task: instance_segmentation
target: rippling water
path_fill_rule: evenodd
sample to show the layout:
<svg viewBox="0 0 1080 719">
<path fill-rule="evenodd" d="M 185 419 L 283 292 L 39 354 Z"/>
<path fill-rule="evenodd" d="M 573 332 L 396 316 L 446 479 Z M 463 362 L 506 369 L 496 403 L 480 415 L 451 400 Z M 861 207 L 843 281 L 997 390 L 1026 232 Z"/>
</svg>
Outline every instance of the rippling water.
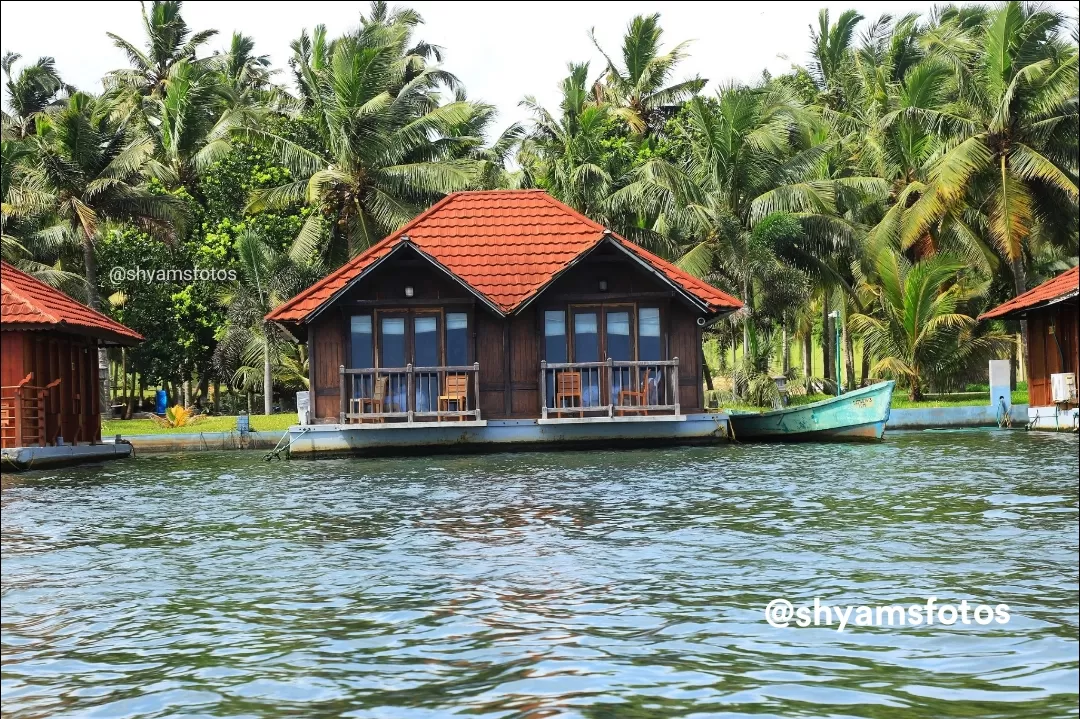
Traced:
<svg viewBox="0 0 1080 719">
<path fill-rule="evenodd" d="M 4 477 L 2 497 L 2 703 L 4 716 L 327 716 L 428 718 L 454 714 L 491 717 L 833 716 L 885 718 L 915 716 L 1076 716 L 1078 687 L 1078 444 L 1076 436 L 981 431 L 896 434 L 880 445 L 727 446 L 663 450 L 270 463 L 255 453 L 215 453 L 146 457 L 106 467 Z M 909 603 L 929 597 L 1011 605 L 1008 625 L 871 628 L 771 628 L 761 610 L 772 598 L 854 604 Z"/>
</svg>

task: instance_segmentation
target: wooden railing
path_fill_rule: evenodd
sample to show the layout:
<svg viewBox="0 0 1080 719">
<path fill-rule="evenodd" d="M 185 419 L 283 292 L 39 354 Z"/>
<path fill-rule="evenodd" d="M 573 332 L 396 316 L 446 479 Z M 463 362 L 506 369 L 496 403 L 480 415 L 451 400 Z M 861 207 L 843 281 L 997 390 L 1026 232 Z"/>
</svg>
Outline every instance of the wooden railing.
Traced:
<svg viewBox="0 0 1080 719">
<path fill-rule="evenodd" d="M 0 446 L 7 448 L 37 446 L 45 446 L 52 438 L 47 437 L 47 424 L 45 398 L 51 391 L 60 385 L 60 378 L 43 387 L 31 385 L 34 373 L 30 373 L 17 385 L 0 387 Z"/>
<path fill-rule="evenodd" d="M 445 418 L 458 420 L 469 419 L 480 420 L 479 399 L 479 363 L 464 366 L 417 367 L 410 364 L 402 368 L 349 369 L 340 365 L 340 396 L 339 423 L 401 421 L 408 423 L 432 421 L 441 421 Z"/>
<path fill-rule="evenodd" d="M 582 417 L 591 416 L 608 417 L 649 414 L 661 415 L 665 414 L 680 415 L 679 396 L 678 357 L 669 360 L 655 361 L 617 361 L 609 359 L 602 362 L 556 363 L 541 361 L 540 384 L 542 418 L 548 419 L 549 415 Z"/>
</svg>

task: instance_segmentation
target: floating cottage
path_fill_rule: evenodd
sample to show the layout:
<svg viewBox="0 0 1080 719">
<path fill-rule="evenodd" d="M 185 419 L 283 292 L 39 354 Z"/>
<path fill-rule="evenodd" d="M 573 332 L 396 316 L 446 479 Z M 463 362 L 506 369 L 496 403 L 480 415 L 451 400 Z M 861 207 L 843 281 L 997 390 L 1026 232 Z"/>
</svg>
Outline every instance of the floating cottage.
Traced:
<svg viewBox="0 0 1080 719">
<path fill-rule="evenodd" d="M 702 384 L 702 329 L 742 306 L 739 301 L 625 239 L 539 190 L 456 192 L 268 315 L 308 344 L 310 368 L 310 419 L 290 429 L 291 454 L 359 454 L 420 449 L 496 449 L 511 446 L 713 442 L 728 436 L 724 415 L 705 412 Z"/>
<path fill-rule="evenodd" d="M 1080 283 L 1080 268 L 1075 267 L 981 315 L 979 319 L 1026 319 L 1028 324 L 1028 426 L 1034 429 L 1076 430 L 1080 418 L 1077 395 L 1077 374 L 1080 363 L 1080 344 L 1078 340 L 1078 287 Z"/>
<path fill-rule="evenodd" d="M 132 446 L 125 444 L 102 443 L 99 392 L 98 347 L 114 345 L 134 345 L 143 339 L 140 334 L 89 308 L 3 261 L 0 265 L 0 413 L 0 441 L 3 469 L 44 468 L 128 456 Z"/>
</svg>

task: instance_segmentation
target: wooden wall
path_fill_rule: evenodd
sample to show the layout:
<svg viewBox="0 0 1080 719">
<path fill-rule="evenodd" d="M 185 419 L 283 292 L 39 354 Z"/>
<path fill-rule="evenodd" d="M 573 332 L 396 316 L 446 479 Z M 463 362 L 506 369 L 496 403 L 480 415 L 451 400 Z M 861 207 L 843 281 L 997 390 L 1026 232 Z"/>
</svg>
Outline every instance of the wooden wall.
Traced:
<svg viewBox="0 0 1080 719">
<path fill-rule="evenodd" d="M 347 341 L 345 324 L 339 312 L 331 311 L 318 318 L 309 329 L 309 361 L 313 377 L 311 388 L 314 392 L 313 408 L 315 418 L 337 418 L 339 411 L 340 384 L 339 367 L 346 362 L 346 351 Z"/>
<path fill-rule="evenodd" d="M 1080 345 L 1078 341 L 1078 307 L 1075 301 L 1067 301 L 1028 313 L 1028 381 L 1029 405 L 1035 407 L 1052 406 L 1051 374 L 1066 372 L 1080 373 Z"/>
<path fill-rule="evenodd" d="M 496 315 L 459 284 L 421 258 L 402 252 L 344 294 L 334 305 L 324 310 L 308 329 L 315 416 L 324 421 L 336 421 L 339 410 L 339 366 L 347 363 L 349 340 L 349 316 L 359 312 L 379 312 L 421 307 L 470 312 L 473 344 L 470 357 L 480 364 L 480 410 L 485 419 L 540 417 L 539 381 L 543 310 L 564 309 L 573 304 L 644 304 L 661 307 L 665 358 L 680 357 L 680 402 L 683 412 L 702 411 L 701 328 L 696 324 L 700 313 L 633 260 L 613 248 L 602 248 L 580 262 L 520 312 L 505 318 Z M 403 287 L 412 285 L 415 297 L 406 300 Z M 599 292 L 598 280 L 605 279 L 608 290 Z"/>
<path fill-rule="evenodd" d="M 48 331 L 0 331 L 1 383 L 4 387 L 16 386 L 28 373 L 34 373 L 30 385 L 43 387 L 59 378 L 61 385 L 47 395 L 45 404 L 46 422 L 46 437 L 51 443 L 58 434 L 69 444 L 101 441 L 101 420 L 99 408 L 97 373 L 97 343 L 95 339 Z M 11 390 L 4 390 L 5 397 Z"/>
</svg>

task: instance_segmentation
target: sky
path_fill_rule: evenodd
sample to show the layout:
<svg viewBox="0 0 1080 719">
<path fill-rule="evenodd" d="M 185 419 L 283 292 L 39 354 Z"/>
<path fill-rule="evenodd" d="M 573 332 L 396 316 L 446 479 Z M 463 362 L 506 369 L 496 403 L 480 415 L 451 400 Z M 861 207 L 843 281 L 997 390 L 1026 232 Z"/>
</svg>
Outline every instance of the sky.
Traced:
<svg viewBox="0 0 1080 719">
<path fill-rule="evenodd" d="M 587 35 L 591 27 L 607 53 L 617 59 L 621 37 L 632 16 L 660 12 L 666 47 L 690 39 L 689 57 L 679 68 L 675 79 L 699 75 L 710 80 L 709 91 L 729 81 L 754 81 L 765 69 L 776 75 L 808 60 L 810 25 L 816 25 L 818 9 L 826 6 L 834 16 L 852 7 L 869 19 L 884 13 L 928 12 L 933 2 L 645 2 L 626 0 L 617 2 L 398 2 L 418 10 L 426 21 L 417 36 L 445 48 L 444 67 L 463 81 L 470 98 L 488 101 L 499 109 L 498 127 L 530 117 L 519 104 L 525 95 L 534 95 L 545 108 L 556 109 L 567 62 L 589 61 L 592 73 L 599 75 L 604 61 Z M 102 2 L 22 2 L 0 1 L 0 48 L 32 60 L 44 55 L 53 55 L 62 78 L 79 88 L 100 93 L 102 74 L 127 65 L 126 58 L 106 35 L 107 30 L 141 46 L 143 41 L 139 4 L 133 0 Z M 290 43 L 302 30 L 323 22 L 332 37 L 357 26 L 367 2 L 213 2 L 189 0 L 182 11 L 192 29 L 217 28 L 221 33 L 209 42 L 209 50 L 224 49 L 234 29 L 254 37 L 258 54 L 269 54 L 276 68 L 286 69 Z M 1074 19 L 1078 12 L 1076 2 L 1050 3 Z"/>
</svg>

